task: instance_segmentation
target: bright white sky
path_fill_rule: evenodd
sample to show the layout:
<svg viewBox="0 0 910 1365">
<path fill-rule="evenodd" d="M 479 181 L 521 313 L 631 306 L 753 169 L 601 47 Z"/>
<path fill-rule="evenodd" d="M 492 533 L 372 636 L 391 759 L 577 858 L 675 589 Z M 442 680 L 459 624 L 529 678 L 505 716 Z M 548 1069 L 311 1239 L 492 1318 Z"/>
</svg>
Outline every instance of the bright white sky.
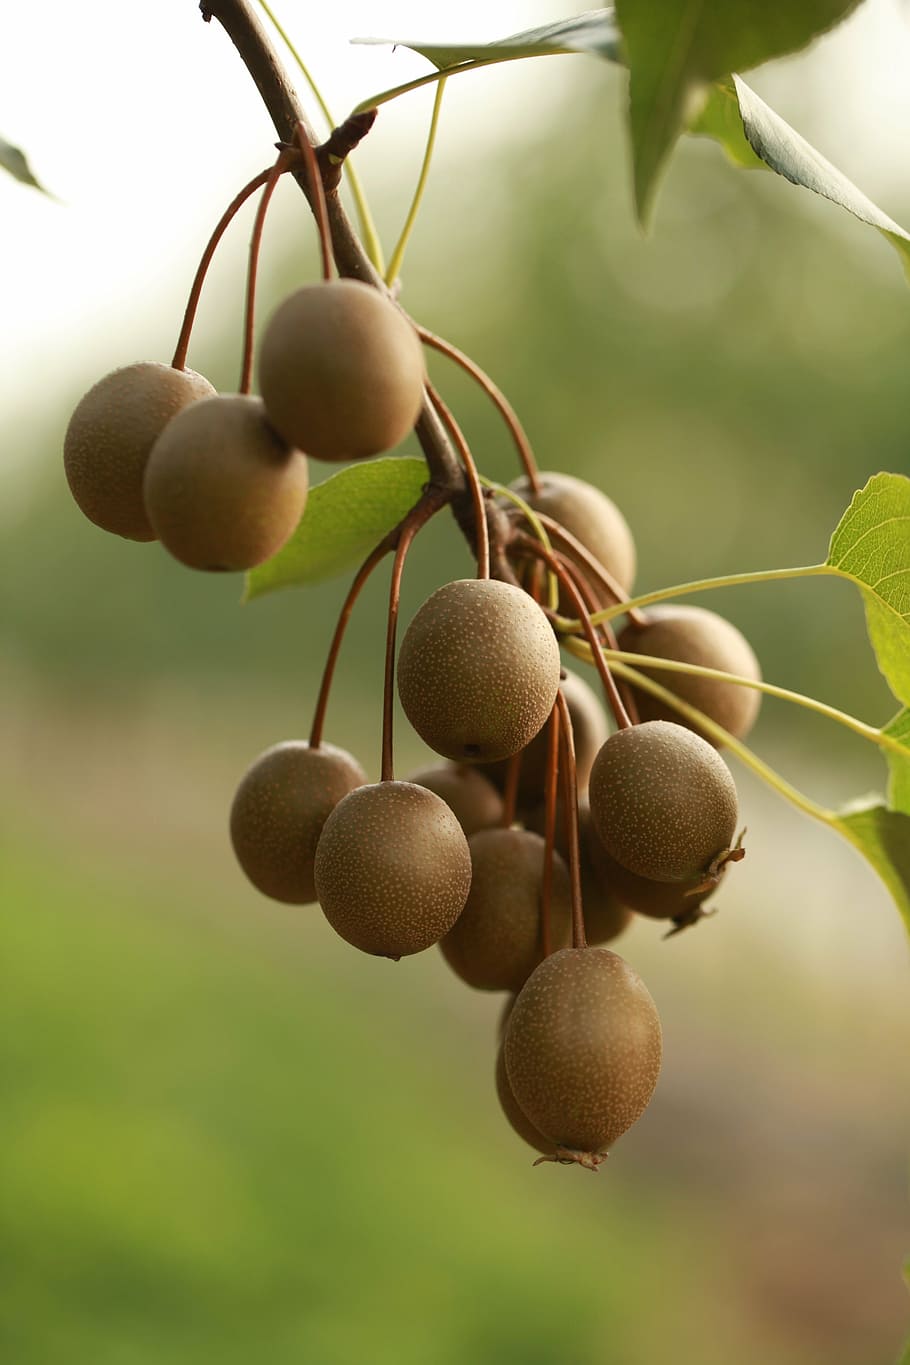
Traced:
<svg viewBox="0 0 910 1365">
<path fill-rule="evenodd" d="M 76 393 L 112 366 L 137 358 L 135 319 L 179 285 L 167 330 L 147 340 L 143 355 L 168 359 L 192 271 L 208 231 L 236 189 L 268 161 L 274 133 L 248 78 L 219 26 L 202 24 L 195 0 L 124 4 L 122 0 L 44 0 L 5 8 L 0 63 L 0 135 L 26 148 L 36 174 L 63 200 L 58 205 L 0 175 L 0 205 L 5 265 L 0 306 L 0 415 L 18 407 L 37 372 L 51 369 Z M 906 0 L 868 0 L 848 25 L 815 47 L 806 61 L 814 107 L 799 127 L 894 217 L 908 201 L 906 149 L 910 124 L 910 10 Z M 486 40 L 583 9 L 568 0 L 461 0 L 457 7 L 428 6 L 425 0 L 360 0 L 320 4 L 306 0 L 274 0 L 277 12 L 300 46 L 339 117 L 364 96 L 427 71 L 424 60 L 402 49 L 347 46 L 352 35 Z M 584 58 L 550 58 L 545 81 L 529 62 L 451 81 L 443 125 L 444 149 L 484 127 L 486 137 L 507 135 L 506 101 L 511 94 L 524 117 L 542 88 L 556 96 Z M 415 170 L 431 97 L 424 90 L 386 108 L 361 160 L 367 176 L 391 157 Z M 792 61 L 761 75 L 757 86 L 787 116 L 794 76 Z"/>
</svg>

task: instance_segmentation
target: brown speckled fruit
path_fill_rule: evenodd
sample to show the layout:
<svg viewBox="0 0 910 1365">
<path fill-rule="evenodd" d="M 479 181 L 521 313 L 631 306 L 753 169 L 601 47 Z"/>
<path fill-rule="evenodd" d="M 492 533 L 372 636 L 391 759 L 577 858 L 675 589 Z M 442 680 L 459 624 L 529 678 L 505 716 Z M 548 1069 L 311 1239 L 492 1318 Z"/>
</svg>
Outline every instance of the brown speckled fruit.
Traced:
<svg viewBox="0 0 910 1365">
<path fill-rule="evenodd" d="M 170 419 L 185 406 L 215 393 L 211 384 L 199 374 L 155 362 L 141 362 L 115 370 L 96 383 L 79 402 L 69 422 L 64 441 L 64 468 L 72 495 L 86 517 L 105 530 L 136 541 L 153 541 L 156 534 L 149 520 L 143 498 L 143 478 L 151 448 Z"/>
<path fill-rule="evenodd" d="M 443 800 L 425 788 L 406 782 L 388 781 L 357 788 L 344 797 L 328 817 L 316 850 L 315 881 L 320 905 L 333 928 L 350 943 L 368 953 L 395 958 L 419 952 L 438 941 L 451 928 L 463 908 L 470 888 L 471 862 L 467 841 L 458 821 Z"/>
<path fill-rule="evenodd" d="M 412 726 L 431 748 L 450 759 L 490 761 L 511 756 L 530 742 L 546 722 L 556 698 L 560 677 L 560 654 L 555 635 L 541 608 L 521 589 L 497 580 L 472 579 L 450 582 L 433 593 L 418 610 L 403 637 L 398 662 L 398 687 L 402 706 Z"/>
<path fill-rule="evenodd" d="M 618 638 L 618 646 L 622 650 L 720 670 L 761 681 L 760 665 L 749 643 L 735 625 L 713 612 L 694 605 L 654 606 L 647 611 L 647 625 L 628 624 Z M 712 679 L 641 666 L 641 671 L 713 720 L 736 737 L 743 738 L 749 733 L 757 717 L 761 701 L 760 691 Z M 639 715 L 642 721 L 661 719 L 689 727 L 687 719 L 642 690 L 633 688 Z M 704 739 L 715 743 L 706 733 Z"/>
<path fill-rule="evenodd" d="M 145 474 L 144 495 L 149 518 L 159 539 L 173 556 L 189 567 L 206 570 L 246 570 L 276 554 L 297 527 L 305 506 L 308 489 L 307 459 L 297 450 L 290 449 L 267 422 L 261 400 L 250 395 L 214 395 L 186 408 L 169 423 L 153 447 Z"/>
<path fill-rule="evenodd" d="M 252 884 L 264 894 L 285 903 L 303 904 L 315 901 L 314 863 L 316 846 L 327 816 L 347 793 L 368 781 L 365 772 L 349 753 L 326 742 L 313 749 L 305 741 L 288 741 L 277 744 L 260 754 L 242 778 L 234 798 L 230 816 L 230 834 L 236 857 Z"/>
<path fill-rule="evenodd" d="M 503 1046 L 501 1042 L 497 1051 L 495 1070 L 495 1083 L 497 1095 L 504 1115 L 516 1134 L 530 1146 L 547 1157 L 555 1155 L 555 1146 L 536 1129 L 518 1105 L 511 1088 L 506 1071 Z"/>
<path fill-rule="evenodd" d="M 471 888 L 463 912 L 439 945 L 448 964 L 464 982 L 478 989 L 518 991 L 541 958 L 541 896 L 545 846 L 543 838 L 529 831 L 499 828 L 480 831 L 469 840 L 472 868 Z M 559 854 L 554 854 L 551 908 L 551 941 L 554 947 L 565 947 L 571 940 L 571 896 L 568 872 Z"/>
<path fill-rule="evenodd" d="M 468 838 L 480 830 L 494 827 L 501 822 L 503 811 L 502 799 L 492 782 L 478 770 L 467 765 L 450 764 L 423 770 L 406 779 L 427 788 L 442 798 L 454 813 Z"/>
<path fill-rule="evenodd" d="M 338 461 L 369 457 L 397 445 L 412 430 L 422 406 L 425 370 L 421 345 L 413 326 L 381 291 L 355 280 L 341 279 L 305 286 L 288 297 L 275 311 L 264 332 L 259 351 L 259 382 L 269 419 L 288 443 L 321 460 Z"/>
<path fill-rule="evenodd" d="M 526 476 L 514 481 L 510 486 L 532 509 L 556 519 L 609 571 L 625 593 L 630 593 L 636 570 L 636 549 L 628 523 L 616 504 L 596 487 L 572 475 L 560 472 L 544 471 L 539 475 L 540 487 L 536 492 L 532 490 Z M 599 600 L 603 598 L 602 588 L 591 580 Z M 565 609 L 574 616 L 574 611 L 568 603 L 563 603 Z"/>
<path fill-rule="evenodd" d="M 633 918 L 633 912 L 618 894 L 609 879 L 602 874 L 600 859 L 608 858 L 593 828 L 589 807 L 586 802 L 579 805 L 579 848 L 584 922 L 587 942 L 592 946 L 606 943 L 616 938 L 626 929 Z"/>
<path fill-rule="evenodd" d="M 687 882 L 662 882 L 643 877 L 631 872 L 613 859 L 602 847 L 592 829 L 590 838 L 591 864 L 597 868 L 597 884 L 609 889 L 610 894 L 630 910 L 652 919 L 693 922 L 705 913 L 701 909 L 704 903 L 717 889 L 726 874 L 726 866 L 718 870 L 717 880 L 708 886 L 702 885 L 705 879 L 700 877 Z"/>
<path fill-rule="evenodd" d="M 567 701 L 573 726 L 578 784 L 581 789 L 586 788 L 594 761 L 609 732 L 605 711 L 599 697 L 585 680 L 576 674 L 567 670 L 560 685 Z M 522 752 L 518 791 L 518 802 L 520 807 L 530 807 L 544 798 L 548 747 L 548 728 L 546 724 Z M 495 763 L 480 768 L 499 788 L 503 790 L 507 775 L 507 763 Z"/>
<path fill-rule="evenodd" d="M 660 1023 L 654 1001 L 635 969 L 607 948 L 565 949 L 548 957 L 529 978 L 518 997 L 509 1018 L 504 1045 L 507 1075 L 516 1101 L 534 1127 L 554 1143 L 559 1157 L 595 1168 L 609 1147 L 641 1116 L 652 1095 L 660 1069 L 662 1041 Z"/>
<path fill-rule="evenodd" d="M 588 791 L 593 824 L 608 854 L 631 871 L 658 881 L 685 882 L 704 872 L 732 845 L 738 816 L 736 791 L 732 776 L 715 749 L 692 731 L 670 722 L 650 721 L 617 731 L 604 744 L 594 764 Z"/>
</svg>

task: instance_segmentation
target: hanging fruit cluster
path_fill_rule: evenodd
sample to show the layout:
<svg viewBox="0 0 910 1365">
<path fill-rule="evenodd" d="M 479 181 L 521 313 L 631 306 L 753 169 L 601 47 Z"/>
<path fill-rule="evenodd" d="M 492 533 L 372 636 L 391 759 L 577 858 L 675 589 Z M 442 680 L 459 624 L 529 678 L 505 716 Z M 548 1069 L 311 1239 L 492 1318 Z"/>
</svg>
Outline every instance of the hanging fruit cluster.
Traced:
<svg viewBox="0 0 910 1365">
<path fill-rule="evenodd" d="M 231 838 L 240 866 L 261 893 L 292 905 L 317 901 L 337 934 L 363 952 L 397 960 L 437 945 L 454 973 L 474 989 L 507 993 L 495 1082 L 504 1112 L 517 1132 L 546 1159 L 594 1168 L 648 1105 L 660 1069 L 661 1029 L 655 1004 L 636 970 L 603 944 L 614 941 L 636 913 L 671 923 L 671 933 L 695 923 L 731 863 L 743 857 L 735 785 L 716 745 L 724 733 L 742 738 L 756 717 L 758 694 L 729 681 L 683 672 L 673 694 L 662 685 L 661 660 L 758 679 L 756 657 L 736 628 L 712 612 L 690 607 L 632 610 L 617 641 L 609 620 L 629 597 L 635 570 L 635 545 L 622 513 L 603 492 L 568 474 L 539 471 L 512 409 L 472 361 L 410 321 L 388 294 L 362 281 L 333 278 L 319 167 L 303 138 L 241 192 L 216 230 L 197 277 L 174 363 L 131 365 L 102 379 L 76 407 L 65 438 L 65 469 L 76 503 L 100 527 L 135 540 L 158 539 L 182 564 L 208 570 L 247 570 L 276 554 L 306 514 L 309 460 L 363 460 L 396 446 L 429 410 L 462 462 L 462 483 L 446 487 L 430 478 L 417 504 L 371 553 L 352 583 L 330 648 L 309 739 L 279 742 L 257 758 L 239 783 L 230 814 Z M 385 554 L 394 554 L 389 600 L 380 782 L 370 783 L 357 758 L 323 739 L 327 700 L 342 640 L 357 594 Z M 237 394 L 216 394 L 206 380 L 184 367 L 189 333 L 206 265 L 233 211 L 263 185 L 251 256 L 243 377 Z M 320 223 L 324 279 L 300 288 L 280 305 L 264 330 L 258 352 L 259 398 L 251 394 L 256 254 L 269 197 L 281 173 L 306 166 Z M 462 364 L 493 397 L 516 438 L 525 474 L 507 489 L 481 481 L 459 425 L 425 374 L 422 341 Z M 477 575 L 440 585 L 415 613 L 397 649 L 399 597 L 406 556 L 415 535 L 448 504 L 467 528 Z M 446 762 L 401 781 L 394 776 L 392 721 L 395 686 L 413 730 Z M 563 648 L 595 665 L 605 700 L 563 664 Z M 634 686 L 610 661 L 641 658 Z"/>
</svg>

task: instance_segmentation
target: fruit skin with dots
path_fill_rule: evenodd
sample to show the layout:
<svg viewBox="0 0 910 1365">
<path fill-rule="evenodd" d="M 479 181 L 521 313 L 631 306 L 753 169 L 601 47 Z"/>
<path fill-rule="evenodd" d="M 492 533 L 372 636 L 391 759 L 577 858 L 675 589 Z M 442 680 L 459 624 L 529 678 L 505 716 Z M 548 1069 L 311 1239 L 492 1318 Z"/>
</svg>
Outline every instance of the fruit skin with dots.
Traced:
<svg viewBox="0 0 910 1365">
<path fill-rule="evenodd" d="M 560 685 L 567 702 L 573 727 L 579 788 L 586 787 L 594 760 L 609 733 L 605 712 L 597 695 L 585 680 L 575 673 L 566 671 Z M 544 798 L 548 749 L 548 724 L 541 730 L 522 752 L 518 789 L 518 803 L 520 807 L 532 806 Z M 502 790 L 507 780 L 507 763 L 483 765 L 481 771 Z"/>
<path fill-rule="evenodd" d="M 364 952 L 395 959 L 422 951 L 438 941 L 450 929 L 465 905 L 471 881 L 471 861 L 467 840 L 458 821 L 443 800 L 425 788 L 409 782 L 389 781 L 359 787 L 343 798 L 327 819 L 316 849 L 315 878 L 318 900 L 329 922 L 341 937 Z"/>
<path fill-rule="evenodd" d="M 472 867 L 471 886 L 464 909 L 439 946 L 448 964 L 462 980 L 476 989 L 518 991 L 542 957 L 541 902 L 545 846 L 543 838 L 526 830 L 497 828 L 480 831 L 469 840 Z M 566 947 L 571 940 L 571 895 L 568 871 L 562 859 L 554 852 L 550 913 L 551 941 L 554 947 Z"/>
<path fill-rule="evenodd" d="M 580 792 L 578 806 L 578 829 L 581 887 L 586 940 L 591 945 L 603 944 L 616 938 L 626 929 L 633 918 L 633 912 L 614 892 L 612 881 L 604 875 L 601 864 L 608 857 L 593 829 L 589 805 Z M 563 803 L 561 799 L 557 803 L 555 835 L 555 846 L 564 861 L 568 861 L 568 844 Z M 545 804 L 538 804 L 526 818 L 525 826 L 545 836 Z"/>
<path fill-rule="evenodd" d="M 450 764 L 423 770 L 410 776 L 407 780 L 427 788 L 442 798 L 454 813 L 468 838 L 482 829 L 492 828 L 501 822 L 503 814 L 503 803 L 501 795 L 483 773 L 468 765 Z"/>
<path fill-rule="evenodd" d="M 71 416 L 64 439 L 64 469 L 72 495 L 85 516 L 103 530 L 144 543 L 157 538 L 143 500 L 143 479 L 151 448 L 171 418 L 188 404 L 215 394 L 212 385 L 200 374 L 156 362 L 141 362 L 117 369 L 102 378 L 82 398 Z"/>
<path fill-rule="evenodd" d="M 514 1131 L 523 1141 L 543 1155 L 548 1156 L 555 1156 L 555 1145 L 538 1131 L 523 1112 L 514 1097 L 505 1067 L 504 1047 L 501 1041 L 497 1050 L 494 1078 L 497 1095 L 503 1114 Z"/>
<path fill-rule="evenodd" d="M 398 688 L 402 706 L 411 725 L 431 748 L 449 759 L 489 761 L 509 757 L 527 745 L 546 723 L 555 701 L 560 679 L 560 648 L 545 614 L 527 593 L 497 579 L 454 580 L 438 589 L 421 605 L 404 634 L 398 660 Z"/>
<path fill-rule="evenodd" d="M 342 279 L 304 286 L 283 301 L 270 318 L 261 340 L 258 363 L 259 385 L 269 418 L 288 443 L 321 460 L 338 461 L 366 458 L 396 446 L 415 426 L 423 401 L 425 367 L 421 345 L 414 327 L 382 292 L 360 281 Z"/>
<path fill-rule="evenodd" d="M 539 490 L 533 491 L 526 475 L 516 480 L 510 486 L 532 509 L 556 520 L 606 568 L 626 595 L 630 594 L 635 575 L 637 558 L 634 540 L 626 519 L 616 504 L 598 488 L 570 474 L 543 470 L 539 475 Z M 603 588 L 585 573 L 599 601 L 606 601 Z M 561 609 L 574 617 L 576 611 L 560 593 Z"/>
<path fill-rule="evenodd" d="M 649 721 L 617 731 L 606 741 L 595 762 L 590 779 L 589 800 L 593 825 L 606 851 L 627 870 L 657 881 L 674 882 L 690 881 L 705 873 L 732 845 L 738 818 L 736 788 L 728 768 L 715 749 L 693 731 L 666 721 Z"/>
<path fill-rule="evenodd" d="M 241 779 L 231 807 L 230 832 L 234 852 L 244 872 L 257 889 L 273 899 L 291 904 L 307 904 L 316 900 L 314 873 L 315 850 L 326 819 L 341 799 L 368 779 L 360 764 L 345 750 L 324 742 L 314 749 L 306 741 L 283 741 L 260 754 Z"/>
<path fill-rule="evenodd" d="M 209 571 L 249 569 L 276 554 L 296 528 L 307 501 L 309 467 L 301 451 L 289 448 L 267 422 L 261 400 L 250 395 L 217 395 L 193 404 L 174 416 L 154 445 L 145 472 L 144 495 L 150 520 L 164 547 L 185 566 Z"/>
<path fill-rule="evenodd" d="M 761 669 L 752 647 L 735 625 L 716 613 L 700 607 L 684 605 L 658 606 L 647 609 L 647 624 L 640 626 L 631 621 L 618 636 L 618 649 L 716 669 L 760 681 Z M 713 679 L 641 666 L 640 671 L 703 713 L 737 738 L 743 739 L 752 728 L 760 709 L 761 692 L 746 687 Z M 713 745 L 718 743 L 684 717 L 643 690 L 632 687 L 641 720 L 668 720 L 693 729 Z"/>
<path fill-rule="evenodd" d="M 554 1143 L 560 1158 L 595 1168 L 611 1145 L 640 1117 L 651 1098 L 660 1071 L 662 1039 L 657 1007 L 640 976 L 624 959 L 604 947 L 568 948 L 548 956 L 525 983 L 509 1016 L 504 1043 L 506 1071 L 515 1100 L 535 1128 Z"/>
<path fill-rule="evenodd" d="M 686 882 L 662 882 L 640 876 L 630 871 L 617 862 L 606 852 L 592 828 L 587 841 L 593 882 L 615 903 L 623 907 L 628 917 L 633 912 L 655 920 L 677 920 L 691 922 L 704 915 L 703 904 L 717 889 L 726 874 L 726 867 L 719 870 L 717 880 L 706 886 L 701 876 Z"/>
</svg>

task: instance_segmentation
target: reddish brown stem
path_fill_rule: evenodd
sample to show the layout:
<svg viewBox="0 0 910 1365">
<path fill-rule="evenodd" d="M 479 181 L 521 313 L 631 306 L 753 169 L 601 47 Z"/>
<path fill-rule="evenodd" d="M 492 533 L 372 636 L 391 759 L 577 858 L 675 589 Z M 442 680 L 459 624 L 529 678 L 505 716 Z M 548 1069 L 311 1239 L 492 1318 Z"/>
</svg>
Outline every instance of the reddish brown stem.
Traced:
<svg viewBox="0 0 910 1365">
<path fill-rule="evenodd" d="M 594 662 L 598 669 L 607 699 L 619 728 L 628 728 L 632 724 L 609 668 L 603 655 L 602 649 L 583 599 L 570 573 L 558 556 L 550 552 L 535 539 L 522 533 L 516 537 L 516 542 L 521 548 L 546 563 L 555 575 L 577 614 L 592 652 Z"/>
<path fill-rule="evenodd" d="M 578 816 L 577 777 L 573 729 L 569 708 L 561 687 L 557 696 L 565 771 L 566 825 L 568 837 L 568 858 L 572 901 L 573 947 L 577 949 L 587 947 L 584 926 L 581 883 Z"/>
<path fill-rule="evenodd" d="M 589 612 L 595 613 L 599 606 L 594 589 L 584 574 L 563 554 L 556 552 L 558 559 L 572 576 Z M 630 687 L 626 682 L 614 680 L 632 725 L 639 723 L 639 715 L 634 696 Z M 596 629 L 604 644 L 615 651 L 619 646 L 611 622 L 600 622 Z"/>
<path fill-rule="evenodd" d="M 617 603 L 627 601 L 628 595 L 607 568 L 574 536 L 557 520 L 537 510 L 536 514 L 540 522 L 551 538 L 561 544 L 571 560 L 597 580 L 606 591 Z M 632 609 L 628 614 L 630 620 L 635 620 L 636 624 L 646 624 L 647 619 L 639 609 Z"/>
<path fill-rule="evenodd" d="M 317 748 L 321 744 L 328 701 L 337 662 L 346 629 L 355 604 L 368 578 L 381 561 L 397 544 L 399 532 L 397 526 L 379 543 L 362 564 L 353 581 L 341 609 L 324 668 L 319 694 L 314 712 L 309 741 L 310 748 Z"/>
<path fill-rule="evenodd" d="M 531 490 L 537 493 L 541 485 L 537 463 L 529 441 L 516 412 L 493 380 L 465 353 L 449 342 L 415 322 L 416 329 L 421 340 L 427 345 L 450 358 L 475 379 L 500 412 L 513 438 L 521 464 L 526 474 Z"/>
<path fill-rule="evenodd" d="M 246 395 L 250 392 L 252 377 L 254 346 L 255 300 L 260 250 L 266 215 L 275 189 L 281 176 L 297 158 L 297 153 L 284 148 L 280 153 L 268 176 L 255 218 L 250 242 L 244 329 L 244 341 L 239 392 Z"/>
<path fill-rule="evenodd" d="M 543 957 L 549 956 L 552 951 L 551 913 L 557 802 L 557 783 L 559 767 L 560 715 L 558 707 L 555 703 L 548 725 L 545 786 L 544 859 L 541 895 L 541 940 Z"/>
<path fill-rule="evenodd" d="M 315 148 L 308 137 L 305 125 L 299 119 L 296 125 L 296 140 L 303 154 L 311 191 L 311 201 L 317 224 L 320 247 L 323 280 L 327 282 L 332 279 L 332 247 L 325 189 Z"/>
<path fill-rule="evenodd" d="M 395 650 L 402 574 L 407 553 L 416 534 L 448 499 L 439 490 L 430 486 L 419 501 L 400 525 L 390 584 L 384 680 L 381 767 L 381 781 L 394 781 L 393 740 Z"/>
<path fill-rule="evenodd" d="M 203 253 L 194 279 L 171 366 L 176 369 L 185 369 L 189 342 L 204 281 L 210 264 L 221 238 L 237 212 L 251 195 L 267 182 L 273 171 L 272 166 L 259 173 L 233 199 L 216 226 Z"/>
<path fill-rule="evenodd" d="M 438 413 L 461 458 L 469 484 L 474 512 L 476 532 L 477 575 L 478 579 L 488 579 L 490 575 L 490 547 L 484 495 L 475 462 L 466 440 L 452 413 L 432 384 L 427 380 L 426 390 L 432 404 Z"/>
</svg>

